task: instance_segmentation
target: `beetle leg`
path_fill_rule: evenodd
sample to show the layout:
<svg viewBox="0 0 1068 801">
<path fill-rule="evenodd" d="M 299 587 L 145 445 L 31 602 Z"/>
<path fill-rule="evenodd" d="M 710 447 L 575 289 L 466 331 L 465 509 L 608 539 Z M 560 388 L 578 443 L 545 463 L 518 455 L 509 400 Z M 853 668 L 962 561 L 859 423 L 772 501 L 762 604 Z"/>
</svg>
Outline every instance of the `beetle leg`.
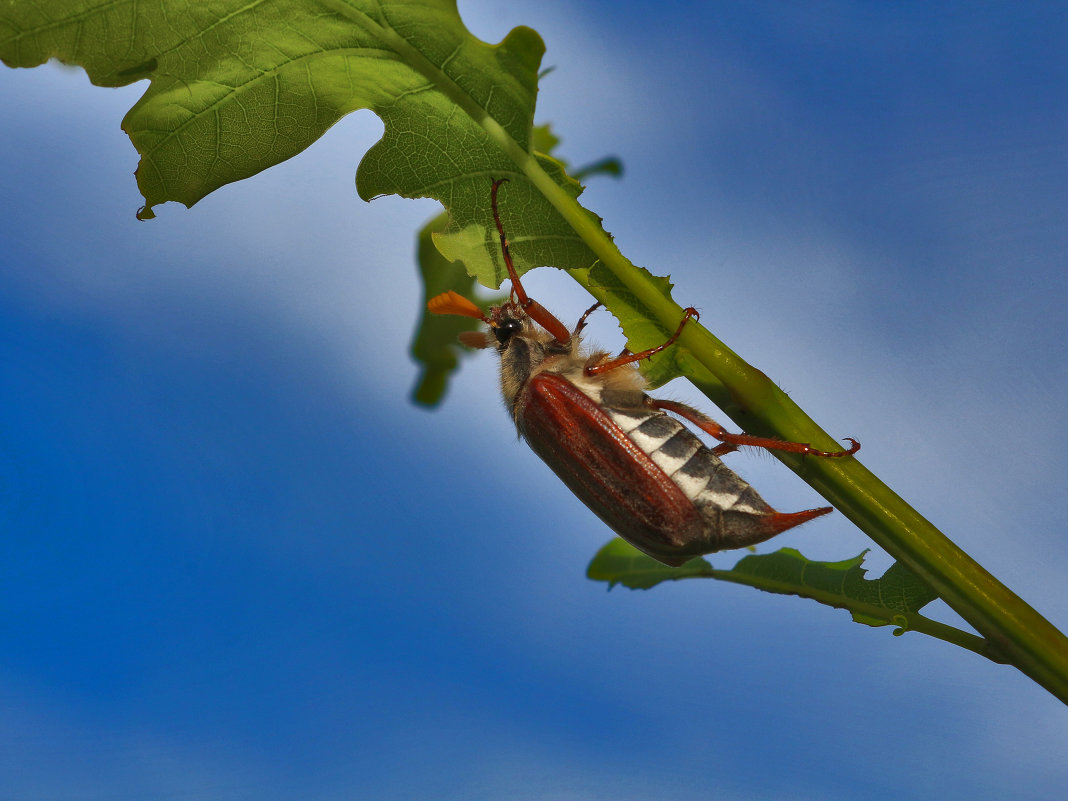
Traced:
<svg viewBox="0 0 1068 801">
<path fill-rule="evenodd" d="M 689 319 L 699 319 L 699 313 L 693 307 L 689 307 L 684 310 L 684 316 L 673 335 L 666 341 L 660 345 L 635 353 L 631 353 L 625 350 L 618 356 L 610 360 L 584 368 L 586 375 L 597 375 L 649 357 L 666 349 L 677 340 Z"/>
<path fill-rule="evenodd" d="M 573 332 L 572 336 L 577 336 L 586 325 L 588 317 L 603 304 L 599 301 L 598 301 L 586 310 L 582 315 L 578 321 Z"/>
<path fill-rule="evenodd" d="M 837 458 L 855 454 L 860 448 L 860 443 L 851 437 L 845 439 L 852 444 L 849 449 L 838 451 L 825 451 L 814 448 L 808 444 L 781 440 L 744 434 L 734 434 L 729 432 L 718 423 L 694 408 L 687 405 L 668 400 L 649 398 L 648 402 L 652 407 L 676 414 L 688 420 L 710 435 L 724 443 L 713 450 L 719 455 L 728 451 L 722 450 L 725 445 L 734 446 L 729 449 L 734 451 L 739 446 L 751 446 L 828 458 Z"/>
</svg>

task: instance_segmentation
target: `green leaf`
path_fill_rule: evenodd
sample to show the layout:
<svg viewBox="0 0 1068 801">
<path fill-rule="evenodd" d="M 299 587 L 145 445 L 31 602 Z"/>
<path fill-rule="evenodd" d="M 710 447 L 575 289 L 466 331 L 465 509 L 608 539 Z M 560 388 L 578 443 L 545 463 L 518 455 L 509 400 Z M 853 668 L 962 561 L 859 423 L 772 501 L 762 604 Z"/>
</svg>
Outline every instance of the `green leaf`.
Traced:
<svg viewBox="0 0 1068 801">
<path fill-rule="evenodd" d="M 937 597 L 936 593 L 903 564 L 895 562 L 880 579 L 867 579 L 862 564 L 866 552 L 842 562 L 821 562 L 809 560 L 794 549 L 785 548 L 771 554 L 746 556 L 731 570 L 714 569 L 704 558 L 696 558 L 677 568 L 668 567 L 645 555 L 619 537 L 603 546 L 588 566 L 587 575 L 591 580 L 608 582 L 610 588 L 618 583 L 633 589 L 648 589 L 662 582 L 690 578 L 709 578 L 741 584 L 777 594 L 796 595 L 850 611 L 856 622 L 875 627 L 895 625 L 894 635 L 913 630 L 975 652 L 997 663 L 1008 662 L 1005 654 L 991 641 L 920 615 L 919 610 Z"/>
<path fill-rule="evenodd" d="M 441 255 L 432 242 L 433 234 L 447 225 L 447 215 L 441 214 L 429 221 L 418 234 L 417 258 L 424 287 L 424 297 L 419 318 L 410 351 L 416 362 L 423 367 L 411 397 L 418 405 L 431 406 L 438 404 L 446 391 L 448 377 L 458 366 L 460 354 L 471 352 L 458 346 L 457 338 L 461 332 L 478 329 L 479 320 L 459 316 L 430 314 L 425 303 L 436 295 L 452 290 L 483 305 L 502 303 L 507 296 L 494 297 L 487 300 L 475 298 L 475 281 L 459 262 L 450 262 Z"/>
<path fill-rule="evenodd" d="M 569 270 L 589 266 L 595 259 L 593 253 L 575 231 L 556 211 L 539 189 L 517 173 L 501 169 L 489 169 L 488 174 L 494 177 L 509 177 L 511 182 L 500 189 L 499 207 L 502 224 L 507 234 L 514 263 L 520 275 L 537 266 L 551 266 Z M 449 207 L 451 218 L 447 231 L 435 236 L 435 245 L 448 260 L 461 260 L 469 272 L 485 286 L 497 289 L 508 276 L 493 221 L 488 181 L 480 174 L 468 179 L 458 179 L 453 182 L 461 202 Z M 576 198 L 583 187 L 568 177 L 562 164 L 548 156 L 538 153 L 534 157 L 555 184 L 560 185 L 570 198 Z M 600 229 L 600 218 L 583 209 L 584 214 Z M 358 181 L 366 162 L 366 158 L 358 171 Z"/>
<path fill-rule="evenodd" d="M 136 177 L 146 203 L 139 216 L 150 219 L 154 205 L 173 199 L 190 206 L 218 187 L 252 175 L 303 151 L 344 115 L 360 108 L 374 109 L 386 125 L 383 137 L 365 156 L 357 172 L 357 191 L 365 200 L 386 193 L 439 199 L 453 216 L 449 229 L 454 235 L 476 225 L 486 237 L 486 247 L 467 266 L 484 284 L 497 286 L 504 274 L 489 228 L 489 177 L 511 177 L 514 183 L 502 195 L 502 213 L 516 236 L 514 251 L 518 265 L 588 266 L 594 260 L 588 247 L 523 175 L 521 168 L 533 158 L 572 199 L 582 190 L 551 158 L 531 155 L 532 122 L 543 43 L 533 29 L 517 27 L 497 47 L 481 42 L 464 29 L 453 0 L 278 0 L 255 3 L 231 0 L 202 4 L 165 0 L 139 5 L 102 0 L 54 0 L 48 3 L 7 3 L 0 11 L 0 59 L 10 66 L 35 66 L 51 58 L 84 67 L 95 85 L 122 86 L 147 77 L 150 86 L 122 122 L 141 158 Z"/>
<path fill-rule="evenodd" d="M 460 316 L 431 314 L 427 309 L 426 301 L 438 294 L 451 290 L 469 297 L 474 294 L 474 279 L 467 274 L 461 264 L 445 260 L 433 245 L 432 238 L 434 232 L 445 227 L 448 221 L 447 215 L 441 214 L 429 221 L 418 233 L 417 259 L 423 281 L 424 295 L 416 330 L 410 349 L 411 356 L 423 367 L 411 397 L 417 404 L 431 406 L 439 403 L 446 389 L 447 378 L 458 366 L 459 360 L 456 339 L 461 332 L 477 329 L 480 321 Z"/>
<path fill-rule="evenodd" d="M 577 180 L 581 181 L 591 175 L 603 174 L 618 178 L 622 177 L 624 169 L 622 161 L 616 157 L 606 157 L 597 161 L 571 171 L 572 176 Z"/>
<path fill-rule="evenodd" d="M 623 173 L 623 164 L 619 158 L 612 156 L 606 157 L 586 166 L 575 169 L 553 152 L 562 140 L 553 131 L 549 124 L 534 126 L 532 139 L 535 150 L 545 154 L 553 155 L 573 178 L 580 181 L 589 176 L 601 174 L 619 178 Z"/>
<path fill-rule="evenodd" d="M 771 554 L 746 556 L 729 572 L 750 579 L 753 585 L 770 592 L 799 595 L 831 606 L 849 609 L 855 621 L 873 626 L 894 624 L 907 626 L 907 616 L 914 614 L 937 597 L 936 593 L 903 564 L 896 562 L 879 579 L 867 579 L 863 563 L 866 551 L 853 558 L 837 562 L 810 561 L 794 548 L 784 548 Z"/>
<path fill-rule="evenodd" d="M 937 597 L 936 593 L 901 563 L 896 563 L 879 579 L 867 579 L 862 565 L 866 551 L 851 559 L 838 562 L 811 561 L 793 548 L 784 548 L 769 554 L 754 554 L 743 557 L 731 570 L 714 569 L 705 559 L 697 558 L 678 568 L 668 567 L 645 555 L 621 539 L 616 538 L 604 546 L 590 563 L 587 574 L 590 579 L 622 584 L 633 589 L 647 589 L 663 581 L 703 577 L 742 583 L 772 593 L 798 595 L 830 606 L 849 609 L 855 621 L 873 626 L 896 625 L 903 630 L 920 609 Z"/>
<path fill-rule="evenodd" d="M 623 540 L 616 538 L 601 548 L 590 563 L 587 570 L 587 577 L 592 580 L 608 582 L 610 588 L 618 583 L 632 589 L 648 589 L 662 582 L 702 576 L 712 576 L 715 572 L 707 561 L 700 557 L 690 560 L 676 568 L 669 567 L 644 554 Z"/>
</svg>

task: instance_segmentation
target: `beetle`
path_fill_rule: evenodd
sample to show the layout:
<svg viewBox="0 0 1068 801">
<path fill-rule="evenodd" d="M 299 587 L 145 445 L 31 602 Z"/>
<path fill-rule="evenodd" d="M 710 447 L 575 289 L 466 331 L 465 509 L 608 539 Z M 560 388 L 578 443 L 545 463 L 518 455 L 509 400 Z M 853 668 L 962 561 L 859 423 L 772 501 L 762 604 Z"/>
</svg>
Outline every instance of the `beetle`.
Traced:
<svg viewBox="0 0 1068 801">
<path fill-rule="evenodd" d="M 848 450 L 825 452 L 805 444 L 731 433 L 697 409 L 681 403 L 650 397 L 636 363 L 672 346 L 697 311 L 688 307 L 675 333 L 661 345 L 636 353 L 584 352 L 580 335 L 590 314 L 602 304 L 591 305 L 571 331 L 538 302 L 528 297 L 515 270 L 498 207 L 498 190 L 508 179 L 492 181 L 491 208 L 511 286 L 509 300 L 485 313 L 471 301 L 451 290 L 428 300 L 431 313 L 467 316 L 487 323 L 488 331 L 461 333 L 460 343 L 475 348 L 495 348 L 500 358 L 501 391 L 519 434 L 575 495 L 613 531 L 646 554 L 667 565 L 678 566 L 699 555 L 753 545 L 833 510 L 829 506 L 792 513 L 777 512 L 719 458 L 741 446 L 754 446 L 834 459 L 857 453 L 861 445 L 850 437 Z M 711 449 L 668 412 L 685 419 L 723 443 Z"/>
</svg>

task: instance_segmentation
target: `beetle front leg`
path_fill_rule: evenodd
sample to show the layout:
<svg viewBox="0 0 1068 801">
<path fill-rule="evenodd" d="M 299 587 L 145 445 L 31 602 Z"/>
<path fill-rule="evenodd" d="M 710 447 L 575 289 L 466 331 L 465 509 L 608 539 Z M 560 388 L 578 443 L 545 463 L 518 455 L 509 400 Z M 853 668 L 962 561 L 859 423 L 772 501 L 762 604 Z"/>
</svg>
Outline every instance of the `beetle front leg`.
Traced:
<svg viewBox="0 0 1068 801">
<path fill-rule="evenodd" d="M 603 304 L 599 301 L 591 306 L 583 313 L 575 327 L 572 336 L 577 336 L 585 327 L 589 316 Z"/>
<path fill-rule="evenodd" d="M 595 365 L 589 365 L 585 367 L 585 373 L 589 376 L 600 374 L 649 357 L 666 349 L 677 340 L 686 324 L 691 319 L 699 320 L 699 313 L 693 307 L 689 307 L 684 310 L 684 316 L 673 335 L 666 341 L 660 345 L 635 353 L 624 350 L 619 356 Z"/>
<path fill-rule="evenodd" d="M 712 450 L 717 456 L 735 450 L 740 446 L 751 446 L 815 456 L 823 458 L 838 458 L 855 454 L 861 447 L 859 442 L 852 438 L 846 438 L 851 444 L 850 449 L 839 451 L 825 451 L 814 448 L 808 444 L 742 434 L 730 433 L 715 421 L 694 408 L 687 405 L 668 400 L 648 398 L 649 405 L 660 410 L 673 413 L 689 421 L 724 444 Z"/>
</svg>

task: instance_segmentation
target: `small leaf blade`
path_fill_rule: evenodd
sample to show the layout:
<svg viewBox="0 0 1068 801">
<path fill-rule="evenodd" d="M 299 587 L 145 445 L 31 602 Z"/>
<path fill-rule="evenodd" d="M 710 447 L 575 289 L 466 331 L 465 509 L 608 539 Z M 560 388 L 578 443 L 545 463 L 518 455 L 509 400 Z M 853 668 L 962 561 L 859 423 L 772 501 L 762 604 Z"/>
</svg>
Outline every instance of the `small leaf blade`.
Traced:
<svg viewBox="0 0 1068 801">
<path fill-rule="evenodd" d="M 436 406 L 447 391 L 448 377 L 458 367 L 460 356 L 468 351 L 458 344 L 457 339 L 461 332 L 475 330 L 481 325 L 477 319 L 453 315 L 430 314 L 426 302 L 431 298 L 451 290 L 482 305 L 502 303 L 506 295 L 482 299 L 475 297 L 475 279 L 467 273 L 462 263 L 447 260 L 435 246 L 433 240 L 436 233 L 446 226 L 449 217 L 445 214 L 440 214 L 429 221 L 418 233 L 417 258 L 424 289 L 424 297 L 410 349 L 411 356 L 422 368 L 412 393 L 412 401 L 421 406 Z"/>
<path fill-rule="evenodd" d="M 937 598 L 936 593 L 901 563 L 896 563 L 878 579 L 868 579 L 862 566 L 866 551 L 853 558 L 837 562 L 824 562 L 806 559 L 797 549 L 784 548 L 772 553 L 746 555 L 730 570 L 715 569 L 706 560 L 699 558 L 691 560 L 679 568 L 668 567 L 645 555 L 621 539 L 617 538 L 604 545 L 588 566 L 587 575 L 591 580 L 608 582 L 610 587 L 619 584 L 635 589 L 648 589 L 664 581 L 702 577 L 744 584 L 767 592 L 804 597 L 832 607 L 848 609 L 856 622 L 876 627 L 890 625 L 906 629 L 924 606 Z"/>
<path fill-rule="evenodd" d="M 868 579 L 862 566 L 867 550 L 853 558 L 837 562 L 810 561 L 794 548 L 784 548 L 772 553 L 745 556 L 730 572 L 737 576 L 754 579 L 754 585 L 770 592 L 799 595 L 831 606 L 849 609 L 857 622 L 875 626 L 899 624 L 897 618 L 914 614 L 936 598 L 938 594 L 901 563 L 895 563 L 878 579 Z"/>
<path fill-rule="evenodd" d="M 713 576 L 714 570 L 705 559 L 699 557 L 688 561 L 678 568 L 669 567 L 644 554 L 620 538 L 615 538 L 601 548 L 590 563 L 587 570 L 587 577 L 592 580 L 608 582 L 609 589 L 619 583 L 631 589 L 648 589 L 662 582 L 704 576 Z"/>
</svg>

